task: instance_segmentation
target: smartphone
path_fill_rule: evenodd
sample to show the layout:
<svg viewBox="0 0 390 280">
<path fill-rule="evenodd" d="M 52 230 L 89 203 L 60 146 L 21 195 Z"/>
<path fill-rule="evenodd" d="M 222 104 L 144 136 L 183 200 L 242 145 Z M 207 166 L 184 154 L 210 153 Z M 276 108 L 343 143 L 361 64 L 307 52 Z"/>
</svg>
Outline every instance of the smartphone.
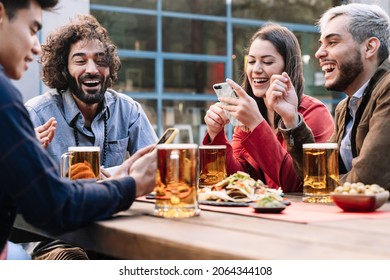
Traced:
<svg viewBox="0 0 390 280">
<path fill-rule="evenodd" d="M 155 148 L 158 144 L 167 144 L 173 142 L 174 138 L 175 138 L 179 131 L 177 128 L 169 128 L 165 130 L 165 131 L 156 144 Z"/>
<path fill-rule="evenodd" d="M 232 87 L 229 84 L 225 82 L 221 83 L 218 83 L 213 85 L 213 88 L 215 92 L 218 97 L 223 97 L 238 98 Z M 234 126 L 242 126 L 243 124 L 231 115 L 229 112 L 225 110 L 225 112 L 227 115 L 229 119 L 231 124 Z"/>
</svg>

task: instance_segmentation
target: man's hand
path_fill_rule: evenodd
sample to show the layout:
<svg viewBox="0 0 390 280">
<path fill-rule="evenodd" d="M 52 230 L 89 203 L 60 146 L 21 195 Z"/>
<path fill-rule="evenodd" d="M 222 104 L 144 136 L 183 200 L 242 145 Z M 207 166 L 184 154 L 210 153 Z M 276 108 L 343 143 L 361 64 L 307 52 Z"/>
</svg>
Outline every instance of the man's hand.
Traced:
<svg viewBox="0 0 390 280">
<path fill-rule="evenodd" d="M 120 178 L 126 176 L 132 176 L 136 183 L 136 197 L 138 197 L 149 193 L 153 191 L 155 186 L 157 166 L 157 151 L 152 148 L 156 145 L 151 145 L 139 150 L 122 164 L 115 173 L 110 179 Z"/>
<path fill-rule="evenodd" d="M 43 147 L 46 149 L 52 140 L 54 136 L 55 132 L 57 128 L 57 122 L 54 117 L 52 117 L 44 124 L 35 128 L 36 137 Z"/>
</svg>

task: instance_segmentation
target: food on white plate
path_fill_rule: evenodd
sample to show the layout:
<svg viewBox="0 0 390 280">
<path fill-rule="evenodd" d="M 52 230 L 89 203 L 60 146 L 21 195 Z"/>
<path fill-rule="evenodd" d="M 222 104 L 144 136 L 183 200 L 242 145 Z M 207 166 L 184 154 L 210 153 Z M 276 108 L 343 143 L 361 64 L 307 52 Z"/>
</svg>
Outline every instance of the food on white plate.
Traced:
<svg viewBox="0 0 390 280">
<path fill-rule="evenodd" d="M 200 201 L 234 202 L 249 202 L 256 201 L 262 197 L 270 195 L 278 197 L 282 200 L 282 192 L 280 188 L 277 190 L 273 189 L 269 189 L 261 180 L 255 180 L 248 174 L 242 171 L 238 171 L 220 182 L 210 187 L 206 187 L 202 188 L 198 191 L 198 197 Z"/>
<path fill-rule="evenodd" d="M 333 193 L 335 194 L 356 195 L 360 194 L 363 195 L 374 195 L 385 191 L 385 189 L 376 184 L 364 184 L 360 182 L 356 183 L 345 182 L 342 186 L 340 186 L 336 187 Z"/>
</svg>

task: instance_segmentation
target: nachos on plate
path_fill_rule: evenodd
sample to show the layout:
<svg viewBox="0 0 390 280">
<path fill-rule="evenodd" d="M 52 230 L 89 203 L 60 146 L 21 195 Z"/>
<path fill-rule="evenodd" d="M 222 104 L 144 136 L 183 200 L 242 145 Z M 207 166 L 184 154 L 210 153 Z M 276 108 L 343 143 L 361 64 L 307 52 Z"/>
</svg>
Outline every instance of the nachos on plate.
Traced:
<svg viewBox="0 0 390 280">
<path fill-rule="evenodd" d="M 280 188 L 279 190 L 270 189 L 260 180 L 255 180 L 248 174 L 242 171 L 238 171 L 220 182 L 210 187 L 204 187 L 198 191 L 198 197 L 200 201 L 234 202 L 249 202 L 256 201 L 262 197 L 271 195 L 277 197 L 281 197 L 282 192 Z"/>
</svg>

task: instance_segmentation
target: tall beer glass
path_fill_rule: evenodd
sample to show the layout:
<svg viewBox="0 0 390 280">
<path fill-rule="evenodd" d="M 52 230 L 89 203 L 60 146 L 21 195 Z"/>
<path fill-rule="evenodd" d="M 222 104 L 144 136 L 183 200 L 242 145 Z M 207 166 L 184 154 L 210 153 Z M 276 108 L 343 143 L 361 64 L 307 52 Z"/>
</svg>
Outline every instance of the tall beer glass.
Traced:
<svg viewBox="0 0 390 280">
<path fill-rule="evenodd" d="M 158 167 L 156 179 L 156 186 L 155 190 L 156 194 L 155 211 L 155 215 L 167 218 L 184 218 L 198 215 L 200 211 L 197 198 L 198 182 L 198 145 L 194 144 L 159 144 L 157 147 L 157 163 Z"/>
<path fill-rule="evenodd" d="M 221 181 L 226 178 L 226 145 L 204 145 L 199 147 L 200 169 L 200 177 L 199 182 L 200 187 L 213 185 Z"/>
<path fill-rule="evenodd" d="M 69 147 L 67 153 L 62 154 L 60 163 L 61 175 L 63 177 L 67 177 L 73 180 L 77 179 L 100 178 L 100 147 L 96 146 L 78 146 L 76 147 Z"/>
<path fill-rule="evenodd" d="M 331 203 L 330 193 L 338 186 L 339 179 L 338 162 L 338 147 L 337 143 L 312 143 L 308 144 L 303 144 L 304 184 L 303 182 L 303 202 L 320 203 Z"/>
</svg>

